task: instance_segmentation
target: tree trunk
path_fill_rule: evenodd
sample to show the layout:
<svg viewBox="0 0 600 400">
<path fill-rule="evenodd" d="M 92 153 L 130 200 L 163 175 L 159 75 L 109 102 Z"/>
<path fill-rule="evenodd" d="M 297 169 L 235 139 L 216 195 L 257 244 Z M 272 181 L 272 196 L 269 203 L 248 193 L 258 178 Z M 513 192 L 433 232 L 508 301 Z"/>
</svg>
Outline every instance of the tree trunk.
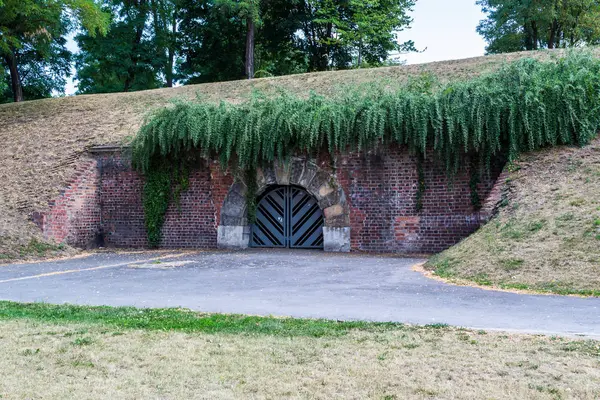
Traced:
<svg viewBox="0 0 600 400">
<path fill-rule="evenodd" d="M 253 79 L 255 71 L 254 70 L 254 58 L 255 36 L 255 25 L 254 21 L 252 17 L 247 17 L 247 27 L 246 50 L 245 60 L 246 68 L 246 73 L 247 79 Z"/>
<path fill-rule="evenodd" d="M 325 57 L 323 61 L 324 62 L 324 66 L 323 70 L 326 70 L 330 68 L 333 69 L 334 66 L 330 63 L 331 59 L 333 56 L 331 46 L 332 45 L 328 44 L 326 44 L 325 48 L 324 57 Z M 330 21 L 327 25 L 326 36 L 328 39 L 328 43 L 329 43 L 332 38 L 333 40 L 333 25 Z"/>
<path fill-rule="evenodd" d="M 363 45 L 362 40 L 361 40 L 358 47 L 358 52 L 357 67 L 360 68 L 361 68 L 362 62 L 362 49 Z"/>
<path fill-rule="evenodd" d="M 169 87 L 173 87 L 173 75 L 174 53 L 174 49 L 171 47 L 169 47 L 168 52 L 168 59 L 165 73 L 166 77 L 166 86 Z"/>
<path fill-rule="evenodd" d="M 537 25 L 535 21 L 532 21 L 532 34 L 533 46 L 532 50 L 538 50 L 539 37 Z"/>
<path fill-rule="evenodd" d="M 558 21 L 555 18 L 552 23 L 549 35 L 548 44 L 548 49 L 554 49 L 556 44 L 559 39 L 558 33 L 559 29 Z"/>
<path fill-rule="evenodd" d="M 173 76 L 175 53 L 175 49 L 176 45 L 175 40 L 177 32 L 177 23 L 176 10 L 174 13 L 172 24 L 172 35 L 170 38 L 168 49 L 168 57 L 166 69 L 166 81 L 167 87 L 173 87 L 174 80 Z"/>
<path fill-rule="evenodd" d="M 124 92 L 128 92 L 131 90 L 135 80 L 136 71 L 139 58 L 137 53 L 141 42 L 148 12 L 146 0 L 141 0 L 136 4 L 139 13 L 142 14 L 137 16 L 136 32 L 134 37 L 132 49 L 133 50 L 130 56 L 131 65 L 128 69 L 126 78 L 124 84 Z"/>
<path fill-rule="evenodd" d="M 10 74 L 12 88 L 13 98 L 14 102 L 23 102 L 23 92 L 22 87 L 21 80 L 17 66 L 17 60 L 13 52 L 12 54 L 5 56 L 5 61 L 8 65 Z"/>
</svg>

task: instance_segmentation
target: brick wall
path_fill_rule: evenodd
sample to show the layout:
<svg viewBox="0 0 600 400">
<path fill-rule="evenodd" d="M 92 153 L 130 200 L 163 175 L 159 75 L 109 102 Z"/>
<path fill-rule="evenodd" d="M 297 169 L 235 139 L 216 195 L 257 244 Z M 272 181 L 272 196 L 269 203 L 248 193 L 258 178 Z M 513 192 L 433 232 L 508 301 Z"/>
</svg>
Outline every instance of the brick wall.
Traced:
<svg viewBox="0 0 600 400">
<path fill-rule="evenodd" d="M 465 170 L 449 181 L 444 166 L 436 162 L 432 154 L 425 158 L 424 169 L 426 190 L 422 199 L 423 207 L 418 213 L 416 202 L 418 181 L 417 160 L 405 148 L 393 147 L 380 152 L 352 153 L 336 157 L 335 168 L 338 183 L 344 189 L 350 217 L 352 250 L 375 252 L 438 252 L 456 243 L 476 230 L 489 213 L 490 204 L 496 204 L 500 185 L 491 190 L 502 168 L 495 168 L 491 175 L 482 177 L 478 189 L 481 200 L 488 199 L 481 213 L 471 205 L 470 174 Z M 87 160 L 79 166 L 72 181 L 51 206 L 50 212 L 37 219 L 45 234 L 59 242 L 63 241 L 80 246 L 85 246 L 101 233 L 107 246 L 130 247 L 146 247 L 147 241 L 142 202 L 143 176 L 132 169 L 129 160 L 118 153 L 98 153 L 95 160 Z M 167 212 L 163 231 L 162 246 L 173 248 L 215 248 L 221 208 L 234 179 L 232 175 L 223 172 L 217 162 L 199 164 L 190 174 L 190 189 L 181 194 L 179 204 L 171 204 Z M 321 167 L 332 171 L 331 162 L 320 162 Z"/>
<path fill-rule="evenodd" d="M 101 154 L 99 158 L 99 168 L 102 175 L 100 193 L 102 212 L 102 231 L 106 246 L 131 247 L 147 247 L 147 240 L 142 201 L 142 195 L 144 182 L 142 176 L 131 168 L 129 160 L 120 156 L 120 154 Z"/>
<path fill-rule="evenodd" d="M 41 229 L 46 239 L 79 247 L 93 247 L 98 244 L 100 228 L 101 214 L 99 189 L 100 183 L 100 175 L 96 160 L 86 158 L 77 163 L 71 179 L 59 193 L 56 199 L 49 202 L 49 210 L 44 213 L 34 213 L 33 220 Z"/>
<path fill-rule="evenodd" d="M 214 206 L 215 218 L 215 226 L 218 226 L 220 223 L 221 209 L 231 186 L 234 182 L 234 178 L 232 174 L 223 172 L 218 162 L 214 162 L 210 164 L 210 189 Z"/>
<path fill-rule="evenodd" d="M 344 189 L 350 209 L 351 231 L 351 245 L 353 250 L 377 252 L 414 252 L 433 253 L 446 249 L 473 232 L 480 226 L 480 214 L 472 207 L 469 171 L 464 171 L 449 181 L 444 167 L 430 153 L 423 164 L 426 190 L 422 199 L 423 209 L 417 213 L 417 194 L 418 182 L 417 159 L 402 147 L 393 147 L 380 153 L 373 152 L 340 156 L 337 165 L 338 180 Z M 489 176 L 482 176 L 477 191 L 482 199 L 486 198 L 492 187 L 500 168 Z"/>
<path fill-rule="evenodd" d="M 144 182 L 142 176 L 131 168 L 129 160 L 117 154 L 100 156 L 100 166 L 102 177 L 101 193 L 102 211 L 102 227 L 106 245 L 121 247 L 147 247 L 147 240 L 142 201 L 142 195 Z M 182 193 L 178 204 L 171 203 L 165 216 L 161 245 L 166 248 L 216 248 L 217 212 L 211 196 L 215 180 L 211 180 L 211 171 L 207 166 L 201 165 L 189 174 L 189 190 Z M 223 183 L 227 185 L 227 180 L 223 178 Z M 221 190 L 226 192 L 227 188 Z"/>
</svg>

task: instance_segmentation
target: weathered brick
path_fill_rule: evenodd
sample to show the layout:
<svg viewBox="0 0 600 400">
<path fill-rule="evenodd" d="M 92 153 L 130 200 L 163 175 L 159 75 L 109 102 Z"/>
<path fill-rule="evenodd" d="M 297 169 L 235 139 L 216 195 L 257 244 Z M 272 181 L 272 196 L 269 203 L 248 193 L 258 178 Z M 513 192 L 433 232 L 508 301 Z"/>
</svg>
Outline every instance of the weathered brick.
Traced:
<svg viewBox="0 0 600 400">
<path fill-rule="evenodd" d="M 318 173 L 335 178 L 334 186 L 340 188 L 329 202 L 322 201 L 328 221 L 351 227 L 351 249 L 359 251 L 388 252 L 438 252 L 454 244 L 478 228 L 483 218 L 487 218 L 499 200 L 501 193 L 500 185 L 492 188 L 501 168 L 493 168 L 490 174 L 482 178 L 478 186 L 478 193 L 482 199 L 488 198 L 481 213 L 473 209 L 469 184 L 470 176 L 465 170 L 450 180 L 446 175 L 444 166 L 435 162 L 434 154 L 428 154 L 424 165 L 426 190 L 422 199 L 423 209 L 416 211 L 416 200 L 418 184 L 417 160 L 405 147 L 393 146 L 385 150 L 335 155 L 334 162 L 325 154 L 318 156 L 315 164 L 321 169 Z M 130 161 L 119 153 L 99 153 L 95 159 L 84 159 L 77 167 L 72 179 L 61 191 L 58 197 L 49 203 L 49 212 L 32 214 L 32 219 L 41 227 L 46 237 L 78 246 L 87 246 L 102 234 L 106 245 L 122 247 L 145 247 L 147 243 L 142 197 L 144 178 L 131 168 Z M 216 161 L 199 166 L 190 173 L 190 188 L 180 196 L 179 204 L 170 204 L 163 229 L 162 246 L 170 248 L 216 248 L 217 229 L 221 221 L 221 210 L 234 182 L 234 174 L 223 170 Z M 260 170 L 259 177 L 266 182 L 265 174 Z M 295 180 L 302 173 L 292 171 Z"/>
</svg>

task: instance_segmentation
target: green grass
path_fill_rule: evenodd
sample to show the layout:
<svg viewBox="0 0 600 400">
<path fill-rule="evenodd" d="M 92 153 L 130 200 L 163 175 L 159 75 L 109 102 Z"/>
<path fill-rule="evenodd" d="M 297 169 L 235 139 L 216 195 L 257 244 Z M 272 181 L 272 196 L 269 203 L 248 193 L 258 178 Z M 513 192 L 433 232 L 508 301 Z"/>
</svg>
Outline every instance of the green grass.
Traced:
<svg viewBox="0 0 600 400">
<path fill-rule="evenodd" d="M 587 297 L 600 297 L 600 290 L 577 289 L 565 284 L 558 282 L 550 282 L 537 284 L 509 283 L 502 282 L 496 283 L 492 282 L 486 274 L 479 274 L 467 277 L 460 277 L 453 269 L 452 262 L 446 259 L 436 264 L 432 263 L 435 267 L 433 273 L 438 277 L 452 281 L 461 281 L 466 280 L 482 286 L 493 286 L 505 290 L 519 290 L 535 292 L 543 294 L 571 295 Z M 524 260 L 516 259 L 503 260 L 504 270 L 509 271 L 518 270 L 523 263 Z"/>
<path fill-rule="evenodd" d="M 600 297 L 600 290 L 576 289 L 560 283 L 549 282 L 535 285 L 519 284 L 501 283 L 497 286 L 502 289 L 508 289 L 525 290 L 545 294 L 570 295 L 588 297 Z"/>
<path fill-rule="evenodd" d="M 443 258 L 440 254 L 430 258 L 429 265 L 433 267 L 433 271 L 434 275 L 452 282 L 459 282 L 470 281 L 478 285 L 485 286 L 493 286 L 505 290 L 519 290 L 535 292 L 543 294 L 571 295 L 587 297 L 600 297 L 600 290 L 590 289 L 577 289 L 573 285 L 560 282 L 545 282 L 533 284 L 520 283 L 494 282 L 484 273 L 468 276 L 461 276 L 457 270 L 458 261 L 450 257 Z M 514 271 L 520 269 L 524 262 L 522 259 L 514 259 L 511 258 L 500 261 L 505 271 Z"/>
<path fill-rule="evenodd" d="M 65 249 L 65 244 L 54 244 L 40 241 L 34 238 L 27 245 L 23 246 L 19 249 L 19 257 L 36 256 L 41 257 L 46 255 L 50 252 L 57 252 L 61 251 Z M 7 259 L 12 257 L 7 255 Z"/>
<path fill-rule="evenodd" d="M 403 329 L 404 325 L 396 323 L 379 323 L 355 321 L 346 322 L 325 320 L 284 318 L 199 313 L 184 309 L 141 309 L 130 307 L 98 307 L 67 305 L 53 305 L 42 303 L 20 303 L 0 301 L 0 320 L 21 319 L 30 319 L 57 324 L 72 323 L 94 323 L 110 325 L 120 329 L 134 329 L 213 333 L 244 334 L 260 334 L 282 336 L 301 336 L 320 337 L 344 335 L 351 331 L 365 331 L 374 332 Z"/>
<path fill-rule="evenodd" d="M 517 270 L 523 265 L 524 261 L 523 259 L 517 259 L 511 258 L 509 259 L 505 259 L 501 261 L 501 262 L 505 271 L 513 271 Z"/>
</svg>

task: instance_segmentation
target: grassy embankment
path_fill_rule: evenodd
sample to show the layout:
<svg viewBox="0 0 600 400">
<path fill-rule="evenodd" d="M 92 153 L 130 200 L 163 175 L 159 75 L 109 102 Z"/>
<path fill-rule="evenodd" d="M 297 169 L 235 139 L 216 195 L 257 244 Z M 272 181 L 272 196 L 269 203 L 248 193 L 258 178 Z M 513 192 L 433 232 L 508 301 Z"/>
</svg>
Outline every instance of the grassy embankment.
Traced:
<svg viewBox="0 0 600 400">
<path fill-rule="evenodd" d="M 584 148 L 555 148 L 524 155 L 510 168 L 511 172 L 506 183 L 508 191 L 497 217 L 458 245 L 431 259 L 426 267 L 439 276 L 457 282 L 474 282 L 481 285 L 494 286 L 506 289 L 521 289 L 549 293 L 600 296 L 600 139 L 596 139 L 592 144 Z"/>
<path fill-rule="evenodd" d="M 464 398 L 592 399 L 600 396 L 600 342 L 553 337 L 496 333 L 439 326 L 411 326 L 357 322 L 344 322 L 198 314 L 184 310 L 142 310 L 126 308 L 58 306 L 0 302 L 0 339 L 2 344 L 0 398 L 92 399 L 101 398 L 362 398 L 389 399 Z"/>
<path fill-rule="evenodd" d="M 72 176 L 78 160 L 86 157 L 86 150 L 91 146 L 128 143 L 137 132 L 147 112 L 166 106 L 174 98 L 193 99 L 199 96 L 205 101 L 239 103 L 249 98 L 254 89 L 266 94 L 275 93 L 282 89 L 302 96 L 312 92 L 327 95 L 361 85 L 377 82 L 404 82 L 413 77 L 428 73 L 445 82 L 470 78 L 496 70 L 506 63 L 525 57 L 547 59 L 563 53 L 558 50 L 504 54 L 461 60 L 406 66 L 305 74 L 272 78 L 194 85 L 137 92 L 74 96 L 0 105 L 0 135 L 5 141 L 0 148 L 0 258 L 7 260 L 43 256 L 55 256 L 64 250 L 56 248 L 41 249 L 38 244 L 43 240 L 38 228 L 31 222 L 31 213 L 47 211 L 49 200 L 54 199 Z M 592 49 L 597 55 L 600 49 Z"/>
</svg>

